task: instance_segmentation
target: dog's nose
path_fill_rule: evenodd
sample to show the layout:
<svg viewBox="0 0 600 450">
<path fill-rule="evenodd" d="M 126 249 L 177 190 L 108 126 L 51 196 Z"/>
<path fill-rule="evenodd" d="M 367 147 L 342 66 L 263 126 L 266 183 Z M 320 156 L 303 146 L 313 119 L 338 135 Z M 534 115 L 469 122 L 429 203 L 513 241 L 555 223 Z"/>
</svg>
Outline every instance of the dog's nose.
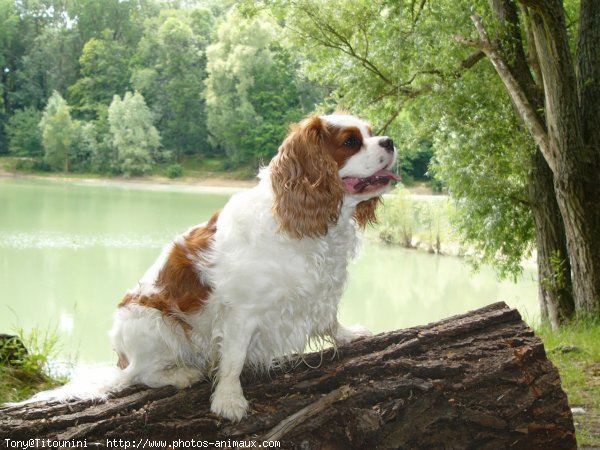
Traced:
<svg viewBox="0 0 600 450">
<path fill-rule="evenodd" d="M 394 150 L 394 144 L 392 139 L 387 137 L 384 138 L 383 138 L 379 141 L 379 145 L 385 149 L 391 154 Z"/>
</svg>

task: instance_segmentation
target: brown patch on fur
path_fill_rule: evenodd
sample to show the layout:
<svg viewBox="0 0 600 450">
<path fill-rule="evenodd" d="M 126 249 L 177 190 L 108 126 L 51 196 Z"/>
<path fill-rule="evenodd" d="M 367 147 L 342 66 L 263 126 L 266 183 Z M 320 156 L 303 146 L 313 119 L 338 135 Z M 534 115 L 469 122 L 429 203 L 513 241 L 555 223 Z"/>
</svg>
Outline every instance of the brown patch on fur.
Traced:
<svg viewBox="0 0 600 450">
<path fill-rule="evenodd" d="M 344 165 L 347 159 L 360 151 L 363 144 L 363 138 L 359 129 L 353 126 L 349 127 L 340 127 L 328 125 L 329 137 L 326 142 L 326 146 L 336 163 L 339 169 Z M 345 145 L 349 138 L 354 138 L 355 143 L 357 144 L 349 146 Z"/>
<path fill-rule="evenodd" d="M 361 228 L 365 228 L 367 224 L 373 224 L 377 222 L 377 220 L 375 212 L 377 207 L 381 202 L 381 197 L 375 197 L 368 200 L 362 202 L 358 204 L 354 214 L 354 217 L 357 223 Z"/>
<path fill-rule="evenodd" d="M 326 143 L 328 150 L 333 157 L 337 164 L 339 169 L 343 167 L 347 159 L 360 151 L 363 144 L 363 137 L 359 128 L 355 127 L 340 127 L 329 125 L 329 138 Z M 377 222 L 375 211 L 377 207 L 381 202 L 381 197 L 377 197 L 358 203 L 354 216 L 357 223 L 361 228 L 365 228 L 367 224 L 372 224 Z M 356 145 L 349 146 L 345 144 L 351 136 L 357 141 Z M 368 125 L 368 133 L 372 137 L 372 128 Z"/>
<path fill-rule="evenodd" d="M 132 303 L 157 309 L 167 316 L 171 317 L 187 331 L 191 329 L 190 325 L 181 317 L 181 313 L 188 314 L 199 311 L 211 292 L 213 287 L 203 283 L 194 263 L 210 246 L 217 229 L 216 224 L 219 215 L 217 211 L 205 226 L 200 226 L 193 229 L 184 237 L 185 244 L 175 243 L 164 265 L 157 276 L 156 285 L 160 292 L 148 296 L 144 295 L 126 294 L 117 307 L 122 307 Z"/>
<path fill-rule="evenodd" d="M 327 147 L 330 137 L 330 130 L 324 126 L 323 121 L 317 116 L 313 116 L 291 127 L 290 133 L 281 146 L 277 155 L 271 165 L 271 178 L 275 199 L 273 212 L 279 223 L 279 228 L 295 238 L 322 236 L 326 234 L 329 225 L 337 222 L 344 193 L 344 187 L 338 175 L 338 165 Z"/>
</svg>

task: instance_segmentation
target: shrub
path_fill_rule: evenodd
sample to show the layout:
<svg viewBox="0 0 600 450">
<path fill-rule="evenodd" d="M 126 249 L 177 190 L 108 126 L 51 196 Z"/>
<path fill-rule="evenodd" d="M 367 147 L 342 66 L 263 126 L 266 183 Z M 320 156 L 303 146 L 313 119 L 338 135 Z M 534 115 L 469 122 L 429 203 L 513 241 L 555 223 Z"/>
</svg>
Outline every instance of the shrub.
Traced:
<svg viewBox="0 0 600 450">
<path fill-rule="evenodd" d="M 181 177 L 183 174 L 183 167 L 179 164 L 171 164 L 173 165 L 169 165 L 166 169 L 167 176 L 172 179 Z"/>
<path fill-rule="evenodd" d="M 15 166 L 14 166 L 16 170 L 24 172 L 49 172 L 53 170 L 48 163 L 42 159 L 28 158 L 24 158 L 16 161 Z"/>
</svg>

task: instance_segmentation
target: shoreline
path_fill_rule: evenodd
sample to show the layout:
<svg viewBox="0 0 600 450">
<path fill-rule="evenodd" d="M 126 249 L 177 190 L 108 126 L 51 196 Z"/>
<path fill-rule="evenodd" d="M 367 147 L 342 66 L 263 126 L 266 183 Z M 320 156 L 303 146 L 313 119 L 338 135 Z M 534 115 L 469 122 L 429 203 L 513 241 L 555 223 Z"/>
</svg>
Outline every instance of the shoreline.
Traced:
<svg viewBox="0 0 600 450">
<path fill-rule="evenodd" d="M 99 177 L 59 175 L 43 175 L 9 171 L 0 167 L 0 179 L 9 179 L 43 181 L 58 183 L 104 187 L 128 188 L 153 191 L 174 190 L 185 192 L 196 192 L 222 194 L 231 194 L 251 188 L 258 183 L 258 179 L 231 179 L 210 174 L 202 178 L 184 177 L 176 179 L 152 175 L 151 176 L 126 178 L 122 177 Z"/>
</svg>

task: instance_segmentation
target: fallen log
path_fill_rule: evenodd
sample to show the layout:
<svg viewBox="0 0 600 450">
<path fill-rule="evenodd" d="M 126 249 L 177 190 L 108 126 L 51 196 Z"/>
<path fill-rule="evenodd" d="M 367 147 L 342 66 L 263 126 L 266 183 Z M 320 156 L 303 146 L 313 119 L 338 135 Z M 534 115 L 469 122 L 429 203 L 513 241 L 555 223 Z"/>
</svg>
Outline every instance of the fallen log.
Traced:
<svg viewBox="0 0 600 450">
<path fill-rule="evenodd" d="M 518 312 L 503 303 L 495 303 L 484 308 L 424 326 L 385 333 L 359 340 L 339 348 L 306 355 L 294 368 L 261 376 L 245 373 L 243 377 L 244 392 L 251 404 L 249 415 L 236 425 L 209 412 L 210 384 L 204 381 L 180 392 L 170 387 L 151 389 L 138 386 L 124 390 L 102 404 L 84 401 L 61 404 L 34 404 L 0 409 L 0 446 L 16 448 L 14 442 L 38 438 L 37 444 L 72 446 L 78 443 L 114 448 L 161 446 L 165 448 L 192 447 L 216 448 L 243 444 L 260 446 L 265 440 L 286 449 L 439 449 L 575 449 L 576 443 L 572 416 L 556 368 L 547 360 L 542 343 L 522 320 Z"/>
</svg>

